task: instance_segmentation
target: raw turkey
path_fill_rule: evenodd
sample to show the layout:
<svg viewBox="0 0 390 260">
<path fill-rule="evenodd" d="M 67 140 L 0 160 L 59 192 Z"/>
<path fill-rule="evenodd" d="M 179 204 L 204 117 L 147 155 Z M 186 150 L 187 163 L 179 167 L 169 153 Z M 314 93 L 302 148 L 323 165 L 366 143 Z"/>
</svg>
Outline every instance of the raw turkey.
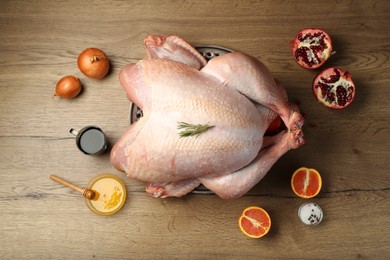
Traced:
<svg viewBox="0 0 390 260">
<path fill-rule="evenodd" d="M 304 120 L 296 106 L 289 104 L 285 88 L 277 83 L 265 65 L 255 58 L 245 54 L 236 52 L 213 58 L 208 62 L 190 45 L 178 36 L 148 36 L 144 43 L 149 59 L 125 66 L 120 73 L 120 82 L 127 94 L 129 100 L 143 110 L 143 117 L 128 128 L 126 132 L 114 146 L 111 152 L 111 161 L 115 168 L 126 173 L 128 177 L 147 182 L 146 191 L 156 197 L 180 197 L 190 192 L 202 183 L 206 187 L 224 199 L 238 198 L 247 192 L 261 180 L 279 158 L 289 150 L 297 148 L 304 143 L 303 134 L 301 130 Z M 198 135 L 181 137 L 180 122 L 193 125 L 210 126 Z M 281 117 L 287 129 L 273 136 L 264 136 L 265 132 L 270 124 L 277 116 Z"/>
</svg>

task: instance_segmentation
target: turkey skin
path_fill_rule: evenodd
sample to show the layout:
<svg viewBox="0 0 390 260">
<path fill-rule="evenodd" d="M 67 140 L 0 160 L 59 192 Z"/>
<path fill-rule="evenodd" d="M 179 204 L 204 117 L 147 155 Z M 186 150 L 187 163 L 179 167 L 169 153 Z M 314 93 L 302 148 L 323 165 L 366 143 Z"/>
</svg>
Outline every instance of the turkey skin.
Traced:
<svg viewBox="0 0 390 260">
<path fill-rule="evenodd" d="M 149 58 L 126 66 L 120 71 L 120 82 L 130 101 L 134 103 L 143 110 L 143 118 L 130 126 L 111 151 L 111 161 L 115 168 L 126 173 L 128 177 L 146 182 L 146 191 L 156 197 L 180 197 L 190 192 L 202 183 L 222 198 L 229 199 L 240 197 L 260 181 L 278 159 L 290 149 L 296 148 L 304 143 L 302 130 L 303 118 L 297 108 L 289 103 L 284 87 L 276 82 L 264 64 L 253 57 L 242 53 L 232 53 L 214 58 L 208 62 L 190 45 L 178 36 L 148 36 L 144 42 Z M 279 115 L 288 129 L 273 136 L 264 135 L 271 122 Z M 209 126 L 206 130 L 191 136 L 181 136 L 180 123 L 184 123 L 194 126 Z"/>
</svg>

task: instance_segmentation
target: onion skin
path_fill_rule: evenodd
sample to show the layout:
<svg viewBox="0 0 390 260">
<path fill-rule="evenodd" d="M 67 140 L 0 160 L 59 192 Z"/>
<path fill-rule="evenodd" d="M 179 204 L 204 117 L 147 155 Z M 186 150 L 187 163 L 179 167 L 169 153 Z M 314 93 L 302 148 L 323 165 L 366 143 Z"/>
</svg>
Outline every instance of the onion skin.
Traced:
<svg viewBox="0 0 390 260">
<path fill-rule="evenodd" d="M 81 85 L 80 80 L 76 77 L 71 75 L 67 75 L 59 80 L 56 86 L 55 92 L 53 96 L 53 97 L 58 96 L 59 96 L 66 99 L 71 99 L 76 97 L 81 91 Z"/>
<path fill-rule="evenodd" d="M 95 48 L 87 48 L 81 53 L 80 54 L 77 61 L 78 67 L 83 74 L 91 78 L 97 79 L 101 79 L 102 78 L 108 73 L 109 69 L 109 60 L 106 55 L 102 50 Z"/>
</svg>

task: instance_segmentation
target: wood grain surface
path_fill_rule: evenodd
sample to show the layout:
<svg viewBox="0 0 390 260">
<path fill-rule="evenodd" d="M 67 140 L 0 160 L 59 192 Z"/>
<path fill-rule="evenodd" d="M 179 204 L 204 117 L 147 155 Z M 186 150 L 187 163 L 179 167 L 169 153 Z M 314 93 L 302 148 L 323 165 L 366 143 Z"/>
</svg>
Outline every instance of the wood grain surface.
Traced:
<svg viewBox="0 0 390 260">
<path fill-rule="evenodd" d="M 0 259 L 284 259 L 390 259 L 389 217 L 390 213 L 389 147 L 390 135 L 389 75 L 390 1 L 135 1 L 2 1 L 0 6 Z M 192 44 L 213 44 L 248 53 L 262 60 L 286 87 L 290 99 L 298 102 L 307 120 L 304 128 L 307 144 L 282 157 L 260 183 L 244 197 L 229 202 L 212 195 L 188 195 L 182 198 L 153 199 L 144 192 L 144 184 L 126 177 L 111 166 L 108 153 L 95 157 L 85 155 L 78 151 L 69 129 L 98 124 L 105 132 L 111 145 L 119 139 L 129 124 L 129 102 L 119 84 L 118 75 L 121 68 L 146 56 L 142 43 L 147 34 L 178 34 Z M 318 71 L 303 70 L 294 62 L 288 43 L 299 30 L 306 27 L 326 28 L 333 40 L 336 53 L 324 67 L 338 66 L 351 72 L 357 87 L 357 95 L 353 104 L 344 110 L 336 111 L 325 108 L 314 99 L 311 89 L 311 82 Z M 51 173 L 84 187 L 95 174 L 112 172 L 124 180 L 128 193 L 125 207 L 116 214 L 108 217 L 97 216 L 89 210 L 80 194 L 49 179 Z M 304 226 L 297 217 L 297 208 L 306 201 L 293 195 L 289 182 L 293 171 L 302 166 L 317 168 L 323 178 L 323 188 L 319 196 L 308 201 L 317 202 L 324 210 L 324 221 L 316 227 Z M 243 209 L 252 205 L 261 206 L 269 212 L 272 219 L 272 229 L 266 237 L 257 240 L 245 237 L 238 228 L 237 221 Z M 82 75 L 76 64 L 78 54 L 87 47 L 102 48 L 110 58 L 112 68 L 108 76 L 101 80 L 89 79 Z M 56 82 L 68 73 L 80 77 L 83 87 L 82 94 L 74 100 L 52 99 Z"/>
</svg>

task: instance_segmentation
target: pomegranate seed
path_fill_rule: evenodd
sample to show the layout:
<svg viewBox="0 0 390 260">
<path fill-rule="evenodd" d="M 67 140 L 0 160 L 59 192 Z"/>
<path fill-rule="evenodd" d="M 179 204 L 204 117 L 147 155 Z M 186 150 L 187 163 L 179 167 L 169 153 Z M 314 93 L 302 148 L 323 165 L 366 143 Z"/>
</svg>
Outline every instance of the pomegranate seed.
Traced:
<svg viewBox="0 0 390 260">
<path fill-rule="evenodd" d="M 338 104 L 342 106 L 344 106 L 346 104 L 347 100 L 347 92 L 345 88 L 343 86 L 339 85 L 340 86 L 337 86 L 336 92 L 337 96 Z"/>
<path fill-rule="evenodd" d="M 327 97 L 328 101 L 331 103 L 335 101 L 335 94 L 332 92 L 328 92 Z"/>
</svg>

